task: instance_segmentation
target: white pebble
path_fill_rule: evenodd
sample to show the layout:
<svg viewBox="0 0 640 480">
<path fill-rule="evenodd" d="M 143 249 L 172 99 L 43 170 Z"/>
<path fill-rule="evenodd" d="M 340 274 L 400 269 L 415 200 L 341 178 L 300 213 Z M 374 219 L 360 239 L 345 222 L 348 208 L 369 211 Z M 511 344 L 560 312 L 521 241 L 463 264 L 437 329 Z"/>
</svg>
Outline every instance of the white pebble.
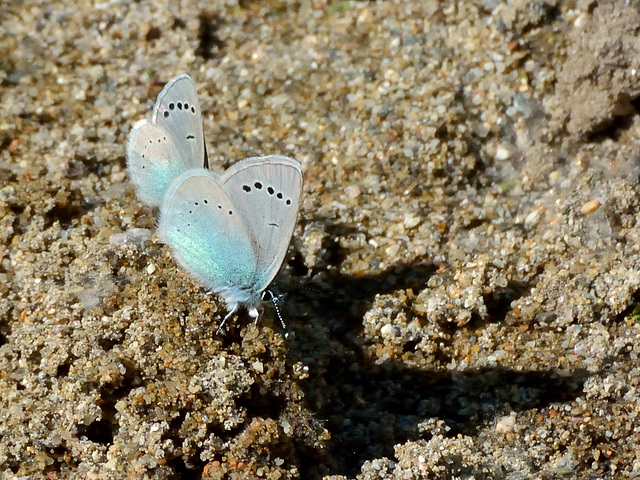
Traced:
<svg viewBox="0 0 640 480">
<path fill-rule="evenodd" d="M 260 373 L 263 373 L 264 371 L 264 367 L 263 363 L 259 361 L 256 361 L 252 363 L 252 365 L 253 369 Z"/>
<path fill-rule="evenodd" d="M 516 420 L 514 416 L 510 415 L 507 415 L 500 418 L 496 424 L 495 429 L 496 433 L 503 434 L 509 433 L 514 431 L 515 424 Z"/>
<path fill-rule="evenodd" d="M 495 159 L 498 160 L 502 161 L 506 160 L 510 158 L 511 154 L 510 150 L 505 147 L 501 145 L 497 147 L 495 155 Z"/>
</svg>

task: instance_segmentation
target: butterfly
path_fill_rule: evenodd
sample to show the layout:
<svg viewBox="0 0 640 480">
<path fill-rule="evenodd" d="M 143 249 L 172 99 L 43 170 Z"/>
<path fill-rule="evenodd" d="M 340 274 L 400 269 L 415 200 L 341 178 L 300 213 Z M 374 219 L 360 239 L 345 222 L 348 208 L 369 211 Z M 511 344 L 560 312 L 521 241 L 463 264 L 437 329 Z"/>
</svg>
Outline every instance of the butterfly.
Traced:
<svg viewBox="0 0 640 480">
<path fill-rule="evenodd" d="M 158 229 L 161 239 L 169 245 L 178 264 L 223 299 L 229 312 L 223 322 L 241 307 L 246 307 L 251 318 L 259 319 L 264 294 L 281 267 L 293 234 L 301 202 L 303 187 L 302 167 L 295 159 L 277 155 L 248 158 L 236 163 L 220 176 L 209 170 L 202 126 L 201 114 L 194 84 L 188 75 L 183 74 L 172 79 L 158 96 L 151 122 L 141 120 L 133 126 L 127 148 L 127 166 L 140 199 L 150 205 L 160 207 Z"/>
</svg>

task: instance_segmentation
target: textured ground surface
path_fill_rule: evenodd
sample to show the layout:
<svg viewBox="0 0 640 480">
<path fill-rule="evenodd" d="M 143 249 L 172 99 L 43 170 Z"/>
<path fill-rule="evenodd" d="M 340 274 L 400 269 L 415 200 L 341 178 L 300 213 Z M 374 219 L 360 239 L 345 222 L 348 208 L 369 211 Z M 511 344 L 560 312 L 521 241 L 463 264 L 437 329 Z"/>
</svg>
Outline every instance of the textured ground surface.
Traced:
<svg viewBox="0 0 640 480">
<path fill-rule="evenodd" d="M 640 115 L 639 2 L 555 1 L 237 1 L 158 2 L 4 2 L 0 7 L 0 425 L 0 470 L 3 478 L 132 478 L 275 479 L 548 478 L 638 478 L 640 474 L 640 309 L 636 309 L 640 290 Z M 287 266 L 280 279 L 289 294 L 282 310 L 288 325 L 288 339 L 270 314 L 256 327 L 244 314 L 221 335 L 215 334 L 225 309 L 177 267 L 154 233 L 155 213 L 136 199 L 125 169 L 125 142 L 133 121 L 148 115 L 163 84 L 181 71 L 190 73 L 198 85 L 211 166 L 218 171 L 247 156 L 280 153 L 298 158 L 306 172 L 304 201 Z"/>
</svg>

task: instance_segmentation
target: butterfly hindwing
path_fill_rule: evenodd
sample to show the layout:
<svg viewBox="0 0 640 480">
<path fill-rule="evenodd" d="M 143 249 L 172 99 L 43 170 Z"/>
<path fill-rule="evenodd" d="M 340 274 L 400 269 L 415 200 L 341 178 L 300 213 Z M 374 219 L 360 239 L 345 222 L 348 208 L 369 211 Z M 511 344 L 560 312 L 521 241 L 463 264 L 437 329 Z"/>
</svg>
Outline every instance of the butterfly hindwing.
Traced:
<svg viewBox="0 0 640 480">
<path fill-rule="evenodd" d="M 218 178 L 206 169 L 186 171 L 173 180 L 166 192 L 160 211 L 160 218 L 158 228 L 161 238 L 171 246 L 175 257 L 179 264 L 215 292 L 236 286 L 244 287 L 250 284 L 255 275 L 256 262 L 249 234 L 242 219 L 243 214 L 226 193 L 220 183 Z"/>
<path fill-rule="evenodd" d="M 182 153 L 176 146 L 171 136 L 162 129 L 146 120 L 141 120 L 135 124 L 129 136 L 127 147 L 127 165 L 131 179 L 136 188 L 138 196 L 144 202 L 152 206 L 160 206 L 162 196 L 172 179 L 188 168 L 187 161 Z"/>
</svg>

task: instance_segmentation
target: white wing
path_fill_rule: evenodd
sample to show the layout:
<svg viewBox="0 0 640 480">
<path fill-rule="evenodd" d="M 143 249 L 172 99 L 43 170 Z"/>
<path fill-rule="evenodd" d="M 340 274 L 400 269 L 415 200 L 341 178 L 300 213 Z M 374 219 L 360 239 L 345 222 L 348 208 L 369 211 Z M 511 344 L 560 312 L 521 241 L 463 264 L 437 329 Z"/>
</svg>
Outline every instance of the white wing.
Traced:
<svg viewBox="0 0 640 480">
<path fill-rule="evenodd" d="M 251 239 L 256 260 L 256 275 L 253 288 L 256 293 L 264 290 L 271 282 L 280 268 L 286 254 L 295 226 L 299 209 L 303 183 L 301 166 L 296 160 L 282 156 L 251 157 L 235 164 L 222 175 L 220 180 L 225 191 L 240 213 Z"/>
<path fill-rule="evenodd" d="M 191 167 L 208 167 L 203 131 L 202 116 L 194 82 L 188 74 L 180 74 L 168 82 L 158 96 L 154 109 L 152 121 L 172 136 L 175 144 L 181 149 L 185 149 L 185 156 Z"/>
<path fill-rule="evenodd" d="M 158 96 L 151 121 L 143 120 L 134 124 L 127 145 L 127 167 L 140 199 L 151 206 L 159 206 L 164 193 L 172 179 L 188 169 L 208 167 L 203 131 L 201 112 L 194 84 L 191 78 L 184 73 L 173 78 L 164 88 Z"/>
</svg>

